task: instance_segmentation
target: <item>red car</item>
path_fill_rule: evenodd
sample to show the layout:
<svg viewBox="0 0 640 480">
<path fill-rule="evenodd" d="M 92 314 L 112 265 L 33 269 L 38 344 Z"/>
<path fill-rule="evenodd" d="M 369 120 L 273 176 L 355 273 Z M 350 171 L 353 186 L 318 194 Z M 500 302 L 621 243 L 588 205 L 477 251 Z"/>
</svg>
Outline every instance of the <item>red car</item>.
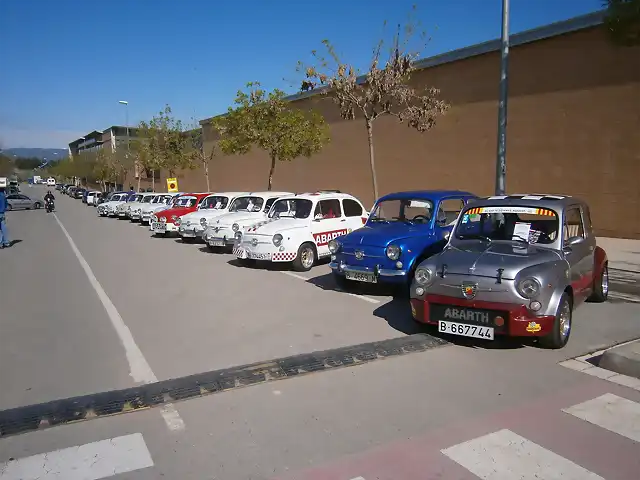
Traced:
<svg viewBox="0 0 640 480">
<path fill-rule="evenodd" d="M 211 193 L 187 193 L 181 195 L 176 198 L 171 208 L 158 212 L 151 217 L 151 224 L 152 230 L 156 235 L 165 236 L 170 233 L 178 231 L 178 227 L 175 222 L 179 218 L 189 213 L 196 211 L 202 200 Z"/>
</svg>

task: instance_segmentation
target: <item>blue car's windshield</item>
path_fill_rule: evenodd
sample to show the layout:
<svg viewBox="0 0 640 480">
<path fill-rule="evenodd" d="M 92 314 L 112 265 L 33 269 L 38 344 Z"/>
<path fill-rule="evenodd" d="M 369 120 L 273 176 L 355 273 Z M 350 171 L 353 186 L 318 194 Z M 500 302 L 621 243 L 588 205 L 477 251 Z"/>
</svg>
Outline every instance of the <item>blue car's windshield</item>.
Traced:
<svg viewBox="0 0 640 480">
<path fill-rule="evenodd" d="M 370 222 L 400 222 L 416 224 L 421 224 L 428 223 L 431 219 L 433 212 L 433 202 L 426 199 L 390 199 L 379 202 L 375 207 L 370 217 Z"/>
</svg>

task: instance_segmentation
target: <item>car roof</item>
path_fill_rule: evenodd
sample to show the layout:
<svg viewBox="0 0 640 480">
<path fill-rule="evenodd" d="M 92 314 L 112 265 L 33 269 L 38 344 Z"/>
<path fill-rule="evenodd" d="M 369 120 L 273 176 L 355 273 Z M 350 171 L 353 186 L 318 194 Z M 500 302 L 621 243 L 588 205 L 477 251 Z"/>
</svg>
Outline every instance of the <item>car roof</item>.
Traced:
<svg viewBox="0 0 640 480">
<path fill-rule="evenodd" d="M 255 191 L 253 192 L 248 192 L 241 194 L 244 196 L 254 196 L 275 197 L 279 197 L 291 195 L 295 194 L 293 192 L 289 192 L 259 191 Z"/>
<path fill-rule="evenodd" d="M 472 197 L 476 199 L 477 195 L 466 191 L 456 190 L 417 190 L 413 191 L 406 191 L 390 193 L 379 198 L 378 201 L 393 199 L 409 199 L 422 198 L 437 201 L 443 198 L 454 197 Z"/>
<path fill-rule="evenodd" d="M 355 197 L 350 194 L 342 193 L 338 191 L 328 191 L 324 190 L 326 191 L 322 191 L 299 193 L 288 195 L 281 197 L 281 199 L 290 198 L 298 198 L 305 199 L 313 201 L 329 199 L 355 199 Z"/>
<path fill-rule="evenodd" d="M 205 194 L 208 196 L 217 196 L 215 195 L 221 196 L 225 196 L 234 198 L 238 196 L 241 196 L 249 194 L 249 192 L 234 192 L 228 191 L 230 192 L 219 191 L 221 192 L 212 192 Z"/>
<path fill-rule="evenodd" d="M 471 202 L 475 205 L 480 204 L 484 206 L 502 206 L 506 205 L 521 206 L 525 204 L 542 208 L 547 208 L 553 210 L 562 209 L 575 204 L 587 205 L 584 201 L 579 198 L 566 195 L 554 194 L 510 194 L 508 195 L 497 195 L 479 198 Z"/>
</svg>

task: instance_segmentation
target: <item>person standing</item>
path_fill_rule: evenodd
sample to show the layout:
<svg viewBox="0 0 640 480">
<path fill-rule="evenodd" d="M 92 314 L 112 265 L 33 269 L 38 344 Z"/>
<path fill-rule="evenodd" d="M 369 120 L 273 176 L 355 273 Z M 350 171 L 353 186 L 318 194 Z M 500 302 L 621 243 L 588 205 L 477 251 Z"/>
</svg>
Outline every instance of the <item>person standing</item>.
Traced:
<svg viewBox="0 0 640 480">
<path fill-rule="evenodd" d="M 8 232 L 6 222 L 6 216 L 5 214 L 8 208 L 8 201 L 5 192 L 5 188 L 0 188 L 0 248 L 3 248 L 11 246 L 8 235 Z"/>
</svg>

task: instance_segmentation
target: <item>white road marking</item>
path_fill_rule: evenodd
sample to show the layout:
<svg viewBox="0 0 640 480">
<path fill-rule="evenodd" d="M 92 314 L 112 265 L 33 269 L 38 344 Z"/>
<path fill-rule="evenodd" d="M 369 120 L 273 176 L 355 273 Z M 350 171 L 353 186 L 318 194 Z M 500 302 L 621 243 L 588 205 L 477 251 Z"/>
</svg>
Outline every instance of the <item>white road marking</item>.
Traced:
<svg viewBox="0 0 640 480">
<path fill-rule="evenodd" d="M 143 437 L 140 433 L 128 435 L 63 449 L 6 462 L 0 464 L 0 480 L 96 480 L 155 466 Z"/>
<path fill-rule="evenodd" d="M 640 443 L 640 404 L 613 394 L 608 393 L 599 397 L 573 406 L 563 410 L 564 412 L 615 433 Z"/>
<path fill-rule="evenodd" d="M 70 235 L 55 213 L 52 213 L 67 239 L 73 251 L 101 302 L 124 348 L 130 371 L 130 375 L 135 382 L 147 384 L 159 381 L 136 343 L 130 330 L 122 318 L 117 309 L 102 287 L 89 265 L 81 253 Z M 161 413 L 170 430 L 183 430 L 185 426 L 173 404 L 166 404 Z"/>
<path fill-rule="evenodd" d="M 350 480 L 365 480 L 365 478 L 361 476 L 353 478 Z"/>
<path fill-rule="evenodd" d="M 335 291 L 363 300 L 370 303 L 377 304 L 381 302 L 376 299 L 361 295 L 353 294 L 355 293 L 346 292 L 343 290 L 336 288 Z M 292 272 L 284 271 L 280 271 L 280 273 L 287 275 L 291 277 L 305 281 L 308 281 L 309 279 L 301 275 Z"/>
<path fill-rule="evenodd" d="M 628 294 L 617 292 L 609 292 L 609 297 L 610 297 L 614 299 L 626 301 L 632 303 L 640 303 L 640 297 L 635 295 Z"/>
<path fill-rule="evenodd" d="M 522 437 L 507 429 L 499 431 L 444 449 L 442 453 L 483 480 L 508 480 L 512 479 L 527 480 L 537 480 L 541 479 L 554 480 L 604 480 L 603 478 L 564 458 Z"/>
</svg>

